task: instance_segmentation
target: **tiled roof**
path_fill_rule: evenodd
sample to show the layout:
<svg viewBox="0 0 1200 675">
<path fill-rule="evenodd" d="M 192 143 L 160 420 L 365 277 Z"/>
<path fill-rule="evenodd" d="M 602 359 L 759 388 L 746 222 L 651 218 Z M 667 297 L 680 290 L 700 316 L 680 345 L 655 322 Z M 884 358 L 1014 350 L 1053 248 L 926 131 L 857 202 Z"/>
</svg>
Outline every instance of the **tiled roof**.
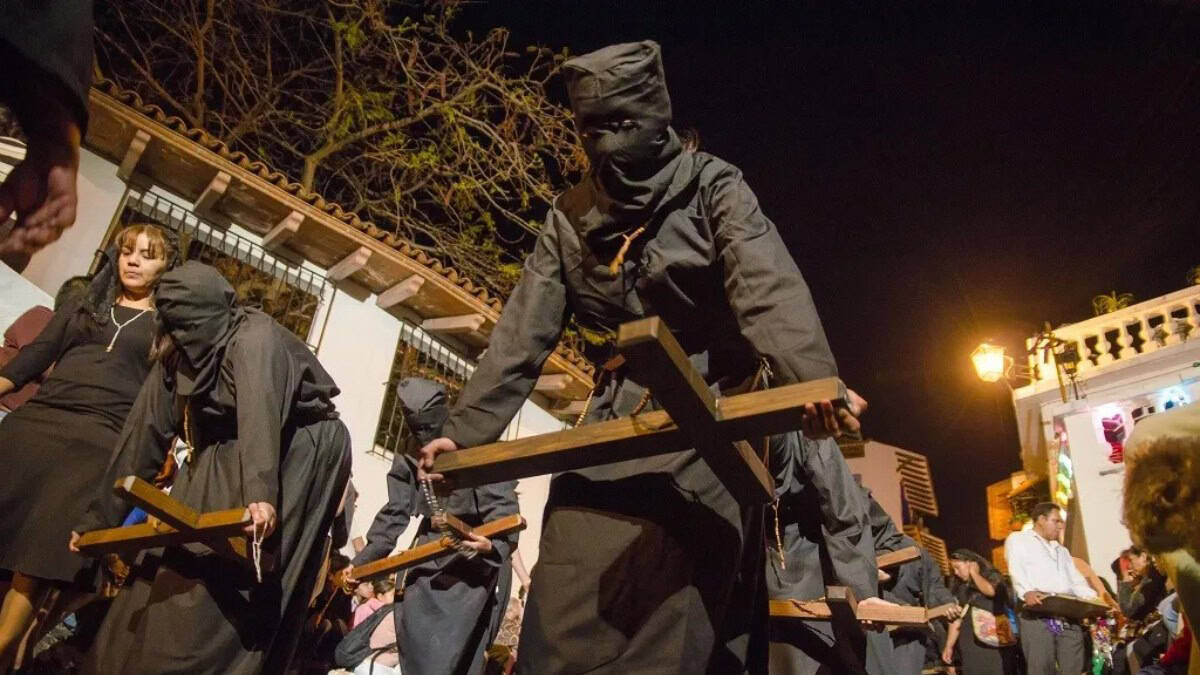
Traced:
<svg viewBox="0 0 1200 675">
<path fill-rule="evenodd" d="M 383 243 L 443 277 L 497 312 L 502 309 L 503 301 L 473 280 L 396 235 L 360 218 L 356 213 L 348 212 L 337 203 L 329 201 L 261 161 L 251 159 L 246 153 L 230 149 L 228 145 L 205 130 L 192 127 L 178 116 L 168 115 L 160 106 L 144 102 L 137 93 L 120 87 L 111 80 L 103 79 L 93 84 L 94 88 L 130 108 L 179 134 L 307 203 L 346 225 Z M 592 365 L 579 353 L 560 344 L 556 350 L 558 355 L 590 374 L 594 372 Z"/>
</svg>

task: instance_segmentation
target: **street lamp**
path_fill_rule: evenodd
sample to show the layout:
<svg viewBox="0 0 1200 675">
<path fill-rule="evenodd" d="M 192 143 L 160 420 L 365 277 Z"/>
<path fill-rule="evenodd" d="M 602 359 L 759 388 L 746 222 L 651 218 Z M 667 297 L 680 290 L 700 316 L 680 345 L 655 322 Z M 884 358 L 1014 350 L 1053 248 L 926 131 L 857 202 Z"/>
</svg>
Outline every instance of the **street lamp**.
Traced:
<svg viewBox="0 0 1200 675">
<path fill-rule="evenodd" d="M 978 377 L 985 382 L 995 382 L 1006 376 L 1012 367 L 1013 359 L 1005 354 L 1005 348 L 985 341 L 977 347 L 971 354 L 971 358 Z"/>
</svg>

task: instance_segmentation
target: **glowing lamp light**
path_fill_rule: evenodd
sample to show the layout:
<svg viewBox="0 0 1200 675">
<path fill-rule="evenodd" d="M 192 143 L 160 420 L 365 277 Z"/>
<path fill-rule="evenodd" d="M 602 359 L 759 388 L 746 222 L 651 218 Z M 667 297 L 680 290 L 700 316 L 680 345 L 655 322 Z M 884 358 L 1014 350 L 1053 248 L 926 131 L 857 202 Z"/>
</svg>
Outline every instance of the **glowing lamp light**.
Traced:
<svg viewBox="0 0 1200 675">
<path fill-rule="evenodd" d="M 1006 356 L 1004 347 L 985 342 L 977 347 L 971 354 L 971 358 L 978 377 L 985 382 L 995 382 L 1004 377 L 1008 368 L 1009 357 Z"/>
</svg>

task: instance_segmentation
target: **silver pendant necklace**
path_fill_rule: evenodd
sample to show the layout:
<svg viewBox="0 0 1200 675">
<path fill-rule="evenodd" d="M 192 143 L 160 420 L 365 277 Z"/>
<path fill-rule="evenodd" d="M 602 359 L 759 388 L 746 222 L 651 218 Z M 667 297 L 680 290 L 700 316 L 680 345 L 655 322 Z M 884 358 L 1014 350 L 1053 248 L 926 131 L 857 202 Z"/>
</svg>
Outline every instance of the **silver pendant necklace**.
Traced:
<svg viewBox="0 0 1200 675">
<path fill-rule="evenodd" d="M 118 336 L 123 328 L 131 323 L 150 310 L 148 308 L 143 310 L 129 319 L 122 323 L 117 321 L 115 314 L 115 303 L 110 309 L 110 316 L 113 323 L 116 327 L 116 330 L 106 349 L 106 353 L 112 352 L 113 347 Z"/>
</svg>

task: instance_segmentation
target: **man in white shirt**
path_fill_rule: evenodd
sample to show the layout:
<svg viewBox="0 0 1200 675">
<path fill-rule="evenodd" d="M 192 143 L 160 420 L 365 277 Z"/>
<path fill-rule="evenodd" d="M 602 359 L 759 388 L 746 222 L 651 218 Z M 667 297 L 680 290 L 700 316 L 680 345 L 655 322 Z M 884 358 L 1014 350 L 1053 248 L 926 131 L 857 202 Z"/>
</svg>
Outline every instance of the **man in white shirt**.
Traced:
<svg viewBox="0 0 1200 675">
<path fill-rule="evenodd" d="M 1084 598 L 1096 598 L 1096 593 L 1075 567 L 1070 553 L 1059 541 L 1063 523 L 1060 506 L 1052 503 L 1040 503 L 1030 512 L 1035 524 L 1031 530 L 1012 533 L 1005 542 L 1005 553 L 1010 574 L 1016 594 L 1022 601 L 1023 608 L 1018 617 L 1021 646 L 1026 659 L 1028 675 L 1077 675 L 1084 671 L 1084 630 L 1078 623 L 1067 619 L 1032 613 L 1027 610 L 1038 605 L 1047 594 L 1064 594 Z"/>
</svg>

